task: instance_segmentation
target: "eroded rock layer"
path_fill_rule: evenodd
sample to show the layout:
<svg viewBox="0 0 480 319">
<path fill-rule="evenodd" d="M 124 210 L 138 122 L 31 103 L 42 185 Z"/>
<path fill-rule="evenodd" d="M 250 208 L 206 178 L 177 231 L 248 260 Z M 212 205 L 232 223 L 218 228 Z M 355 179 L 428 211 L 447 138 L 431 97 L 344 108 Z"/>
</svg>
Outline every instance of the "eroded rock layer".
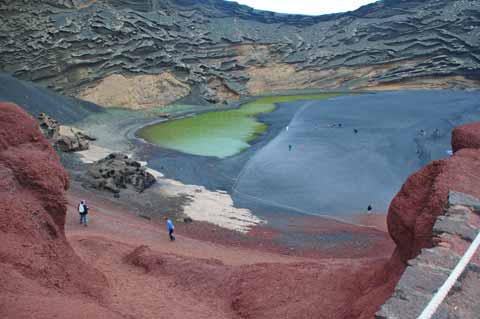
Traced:
<svg viewBox="0 0 480 319">
<path fill-rule="evenodd" d="M 69 94 L 107 105 L 139 107 L 163 105 L 192 93 L 214 102 L 237 98 L 241 95 L 275 90 L 313 88 L 357 88 L 378 87 L 383 88 L 478 87 L 480 64 L 480 5 L 478 1 L 459 0 L 401 1 L 383 0 L 350 13 L 313 17 L 277 14 L 259 11 L 224 0 L 171 0 L 167 1 L 153 0 L 130 1 L 124 0 L 53 0 L 38 2 L 24 1 L 3 1 L 0 7 L 2 21 L 0 28 L 0 68 L 20 78 L 35 81 Z M 108 89 L 123 84 L 124 90 Z M 121 81 L 112 81 L 117 76 Z"/>
</svg>

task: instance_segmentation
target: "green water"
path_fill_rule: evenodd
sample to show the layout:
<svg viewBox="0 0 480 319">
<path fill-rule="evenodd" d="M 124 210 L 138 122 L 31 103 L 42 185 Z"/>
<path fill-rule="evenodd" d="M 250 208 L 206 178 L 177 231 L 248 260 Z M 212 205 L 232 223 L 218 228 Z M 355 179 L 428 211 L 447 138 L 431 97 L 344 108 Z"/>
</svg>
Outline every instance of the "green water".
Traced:
<svg viewBox="0 0 480 319">
<path fill-rule="evenodd" d="M 303 100 L 315 100 L 333 97 L 340 94 L 316 94 L 312 95 L 278 96 L 261 98 L 255 101 L 243 105 L 238 109 L 205 113 L 189 118 L 175 120 L 147 127 L 138 132 L 138 136 L 150 142 L 166 148 L 172 149 L 186 153 L 203 156 L 211 156 L 223 158 L 237 154 L 249 147 L 249 142 L 253 140 L 260 134 L 266 131 L 267 126 L 256 119 L 256 115 L 272 112 L 275 108 L 275 103 Z"/>
</svg>

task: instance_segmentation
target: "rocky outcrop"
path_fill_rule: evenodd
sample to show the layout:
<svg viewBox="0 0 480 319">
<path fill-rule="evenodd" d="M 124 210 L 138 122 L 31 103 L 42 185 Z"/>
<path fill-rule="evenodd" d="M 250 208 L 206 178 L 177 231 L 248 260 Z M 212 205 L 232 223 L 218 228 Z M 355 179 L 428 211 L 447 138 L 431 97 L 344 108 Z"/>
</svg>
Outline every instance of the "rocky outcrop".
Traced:
<svg viewBox="0 0 480 319">
<path fill-rule="evenodd" d="M 408 261 L 408 266 L 396 287 L 394 294 L 382 307 L 376 315 L 377 319 L 395 319 L 400 318 L 409 319 L 417 318 L 437 291 L 443 284 L 477 234 L 480 224 L 480 201 L 466 194 L 455 192 L 449 193 L 448 208 L 441 212 L 442 216 L 438 217 L 433 227 L 433 239 L 436 245 L 432 248 L 425 249 L 414 259 Z M 480 254 L 477 254 L 438 310 L 435 318 L 452 318 L 472 319 L 477 318 L 480 311 L 480 304 L 475 296 L 480 295 Z"/>
<path fill-rule="evenodd" d="M 84 184 L 85 186 L 97 189 L 110 191 L 117 194 L 123 189 L 127 189 L 130 185 L 138 192 L 142 192 L 149 187 L 153 185 L 156 181 L 155 177 L 150 173 L 139 162 L 132 160 L 126 155 L 118 153 L 112 153 L 107 157 L 92 164 L 88 171 Z"/>
<path fill-rule="evenodd" d="M 61 165 L 58 156 L 38 128 L 37 123 L 23 110 L 12 104 L 0 103 L 0 221 L 0 318 L 24 318 L 33 314 L 32 303 L 47 304 L 53 314 L 58 307 L 56 301 L 61 300 L 63 294 L 67 294 L 73 298 L 82 298 L 86 301 L 91 297 L 101 298 L 107 284 L 105 277 L 91 267 L 86 265 L 74 252 L 65 238 L 64 229 L 67 206 L 65 192 L 69 184 L 68 175 Z M 42 313 L 34 313 L 39 318 L 46 318 Z"/>
<path fill-rule="evenodd" d="M 443 213 L 448 201 L 448 195 L 451 190 L 470 194 L 476 197 L 480 197 L 480 150 L 474 149 L 462 149 L 447 159 L 433 162 L 412 175 L 408 179 L 391 203 L 387 217 L 389 233 L 397 245 L 397 251 L 404 262 L 414 257 L 424 248 L 432 247 L 433 243 L 432 229 L 438 217 Z"/>
<path fill-rule="evenodd" d="M 53 146 L 58 150 L 64 152 L 75 152 L 89 149 L 89 141 L 96 140 L 80 130 L 73 127 L 61 125 L 53 118 L 42 112 L 38 117 L 39 126 L 44 134 L 50 141 Z"/>
<path fill-rule="evenodd" d="M 476 148 L 476 149 L 480 148 L 480 123 L 469 123 L 458 127 L 453 130 L 452 135 L 452 149 L 454 153 L 462 149 L 467 148 Z"/>
<path fill-rule="evenodd" d="M 379 87 L 383 88 L 448 87 L 478 87 L 480 62 L 480 6 L 478 1 L 458 0 L 399 1 L 383 0 L 349 13 L 314 17 L 263 12 L 223 0 L 186 1 L 182 0 L 150 0 L 132 1 L 118 0 L 74 1 L 54 0 L 38 2 L 24 0 L 3 2 L 0 6 L 2 21 L 0 28 L 0 69 L 22 79 L 31 80 L 65 93 L 112 106 L 146 107 L 168 103 L 191 92 L 217 102 L 263 91 L 299 88 L 327 88 L 331 89 Z M 110 80 L 118 76 L 123 77 L 122 83 L 133 85 L 109 92 L 102 88 L 118 84 Z M 146 96 L 138 97 L 138 92 L 152 92 Z"/>
<path fill-rule="evenodd" d="M 480 183 L 480 152 L 477 142 L 480 135 L 476 131 L 479 123 L 471 123 L 455 129 L 452 136 L 452 146 L 455 152 L 452 157 L 431 163 L 409 177 L 391 203 L 387 217 L 389 233 L 398 246 L 392 260 L 399 259 L 408 265 L 392 296 L 375 316 L 380 319 L 416 318 L 448 276 L 477 234 L 480 227 Z M 477 318 L 480 311 L 480 303 L 471 296 L 479 295 L 480 273 L 480 258 L 478 253 L 440 308 L 435 318 Z"/>
<path fill-rule="evenodd" d="M 57 137 L 59 133 L 59 125 L 57 121 L 45 113 L 40 113 L 37 118 L 38 124 L 41 130 L 47 139 L 52 139 Z"/>
</svg>

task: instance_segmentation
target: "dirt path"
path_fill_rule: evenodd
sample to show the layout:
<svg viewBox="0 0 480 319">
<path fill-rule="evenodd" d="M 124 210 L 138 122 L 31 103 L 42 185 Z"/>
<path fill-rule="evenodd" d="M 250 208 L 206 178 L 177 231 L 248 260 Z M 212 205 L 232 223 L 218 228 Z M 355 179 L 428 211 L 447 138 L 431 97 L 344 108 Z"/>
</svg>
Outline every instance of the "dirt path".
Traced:
<svg viewBox="0 0 480 319">
<path fill-rule="evenodd" d="M 116 207 L 99 199 L 90 199 L 91 208 L 89 227 L 80 226 L 75 205 L 81 198 L 70 192 L 65 232 L 68 240 L 78 255 L 105 275 L 109 284 L 108 293 L 101 305 L 109 312 L 108 319 L 114 314 L 120 318 L 176 318 L 180 319 L 219 318 L 364 318 L 359 315 L 353 317 L 354 308 L 351 301 L 372 290 L 368 283 L 372 280 L 377 281 L 377 272 L 381 271 L 386 259 L 383 255 L 378 258 L 338 259 L 303 258 L 238 247 L 231 247 L 177 235 L 177 241 L 170 242 L 163 225 L 134 216 L 120 207 Z M 144 245 L 149 247 L 148 253 L 139 253 L 138 260 L 133 263 L 127 261 L 126 256 L 133 253 L 136 248 Z M 383 282 L 374 282 L 381 287 L 381 300 L 390 287 Z M 376 308 L 375 300 L 371 312 Z"/>
<path fill-rule="evenodd" d="M 135 216 L 119 207 L 112 207 L 94 199 L 89 200 L 90 204 L 93 208 L 89 216 L 89 224 L 87 228 L 79 225 L 78 214 L 76 210 L 76 205 L 81 199 L 73 194 L 69 194 L 69 207 L 65 229 L 67 236 L 73 245 L 75 240 L 80 240 L 85 238 L 100 237 L 117 242 L 124 243 L 133 248 L 143 245 L 147 245 L 155 251 L 166 253 L 173 253 L 189 257 L 202 258 L 215 258 L 229 265 L 240 265 L 266 262 L 287 263 L 306 261 L 314 261 L 313 259 L 301 258 L 268 253 L 254 250 L 234 247 L 227 247 L 220 245 L 176 235 L 178 240 L 173 243 L 169 241 L 167 231 L 156 223 Z"/>
</svg>

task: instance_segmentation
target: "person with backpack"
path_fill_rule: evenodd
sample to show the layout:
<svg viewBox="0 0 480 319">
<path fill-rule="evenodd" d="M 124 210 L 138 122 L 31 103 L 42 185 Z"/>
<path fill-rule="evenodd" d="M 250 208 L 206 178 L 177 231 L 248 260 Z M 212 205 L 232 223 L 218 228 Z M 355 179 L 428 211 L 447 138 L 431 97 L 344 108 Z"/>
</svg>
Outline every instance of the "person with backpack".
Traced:
<svg viewBox="0 0 480 319">
<path fill-rule="evenodd" d="M 89 226 L 88 225 L 88 216 L 87 218 L 88 210 L 88 206 L 87 206 L 85 201 L 83 199 L 78 206 L 78 210 L 80 217 L 80 224 L 84 224 L 85 227 Z"/>
<path fill-rule="evenodd" d="M 172 221 L 172 220 L 167 217 L 165 217 L 167 229 L 169 233 L 170 242 L 175 240 L 174 234 L 173 236 L 174 229 L 174 225 Z"/>
</svg>

